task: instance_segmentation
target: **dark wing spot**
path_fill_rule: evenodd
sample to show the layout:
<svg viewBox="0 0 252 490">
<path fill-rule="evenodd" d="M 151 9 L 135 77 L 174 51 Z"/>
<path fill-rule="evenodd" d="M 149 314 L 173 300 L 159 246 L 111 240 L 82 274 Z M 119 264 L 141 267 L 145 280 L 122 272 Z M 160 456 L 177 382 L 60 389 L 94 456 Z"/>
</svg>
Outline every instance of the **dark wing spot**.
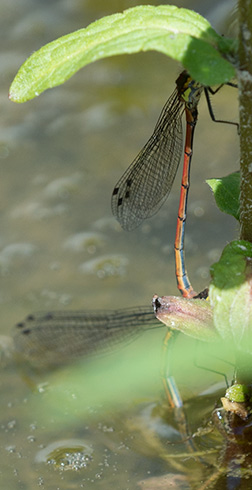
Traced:
<svg viewBox="0 0 252 490">
<path fill-rule="evenodd" d="M 21 322 L 20 322 L 16 324 L 16 327 L 19 328 L 23 328 L 25 325 L 25 323 Z"/>
<path fill-rule="evenodd" d="M 35 319 L 34 315 L 31 314 L 27 316 L 26 320 L 29 321 L 34 321 Z"/>
<path fill-rule="evenodd" d="M 112 193 L 113 196 L 117 195 L 119 191 L 119 187 L 115 187 L 113 191 L 113 195 Z"/>
</svg>

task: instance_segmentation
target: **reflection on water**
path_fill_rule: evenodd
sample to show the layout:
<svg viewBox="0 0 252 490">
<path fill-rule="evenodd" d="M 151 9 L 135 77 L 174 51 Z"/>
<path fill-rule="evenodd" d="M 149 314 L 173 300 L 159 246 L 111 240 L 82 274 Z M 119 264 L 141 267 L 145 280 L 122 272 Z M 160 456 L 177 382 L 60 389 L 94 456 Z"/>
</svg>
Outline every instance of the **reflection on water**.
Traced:
<svg viewBox="0 0 252 490">
<path fill-rule="evenodd" d="M 154 218 L 130 234 L 123 232 L 111 216 L 110 199 L 113 186 L 151 134 L 162 107 L 173 89 L 179 68 L 161 55 L 150 53 L 128 57 L 112 58 L 87 67 L 63 86 L 55 89 L 24 105 L 11 104 L 7 98 L 8 88 L 19 66 L 31 52 L 60 35 L 84 26 L 100 16 L 118 11 L 118 2 L 80 1 L 35 2 L 31 0 L 3 0 L 0 5 L 1 33 L 1 131 L 0 135 L 1 199 L 0 273 L 2 277 L 0 294 L 1 312 L 1 344 L 5 353 L 11 355 L 10 331 L 12 326 L 34 310 L 122 308 L 139 304 L 150 304 L 153 294 L 177 294 L 174 274 L 173 247 L 178 201 L 179 176 L 167 203 Z M 134 489 L 144 485 L 157 489 L 163 484 L 161 480 L 188 488 L 182 462 L 168 457 L 178 448 L 167 443 L 167 430 L 173 432 L 172 417 L 160 423 L 158 431 L 144 424 L 147 412 L 153 413 L 153 400 L 160 399 L 159 361 L 162 331 L 155 338 L 150 337 L 143 358 L 150 354 L 150 343 L 156 348 L 156 359 L 148 376 L 154 379 L 145 393 L 132 384 L 140 365 L 133 363 L 131 356 L 138 360 L 139 343 L 134 346 L 135 354 L 118 353 L 118 363 L 108 375 L 108 380 L 124 361 L 129 370 L 129 358 L 134 370 L 124 397 L 123 409 L 100 407 L 99 396 L 91 407 L 83 379 L 76 376 L 76 387 L 63 383 L 68 371 L 57 374 L 62 382 L 53 410 L 49 402 L 50 386 L 54 386 L 50 377 L 34 381 L 24 372 L 21 379 L 15 367 L 6 357 L 1 378 L 1 488 L 28 488 L 65 489 L 89 486 L 107 488 Z M 213 258 L 234 235 L 234 221 L 216 210 L 211 194 L 204 183 L 205 178 L 224 175 L 237 168 L 237 144 L 235 130 L 229 127 L 217 127 L 209 120 L 206 105 L 202 100 L 195 142 L 186 243 L 186 252 L 190 277 L 195 288 L 203 289 L 208 281 L 207 272 Z M 94 451 L 89 465 L 79 471 L 69 471 L 62 474 L 36 460 L 36 455 L 58 440 L 84 440 Z M 235 117 L 230 111 L 234 103 L 234 94 L 225 88 L 216 98 L 215 107 L 223 119 Z M 78 386 L 85 390 L 89 411 L 76 410 L 74 403 Z M 109 358 L 89 382 L 94 387 L 112 362 Z M 125 381 L 117 384 L 117 393 L 106 384 L 106 392 L 113 401 Z M 121 9 L 144 3 L 158 4 L 158 2 L 134 2 L 126 0 L 119 5 Z M 58 414 L 61 410 L 66 418 L 60 427 Z M 144 404 L 144 411 L 131 397 L 133 392 L 136 401 Z M 201 7 L 201 2 L 191 2 L 190 7 Z M 164 435 L 161 443 L 157 437 L 162 428 Z M 213 406 L 213 399 L 209 399 L 208 414 Z M 181 454 L 188 449 L 182 443 Z M 192 414 L 196 407 L 189 406 Z"/>
</svg>

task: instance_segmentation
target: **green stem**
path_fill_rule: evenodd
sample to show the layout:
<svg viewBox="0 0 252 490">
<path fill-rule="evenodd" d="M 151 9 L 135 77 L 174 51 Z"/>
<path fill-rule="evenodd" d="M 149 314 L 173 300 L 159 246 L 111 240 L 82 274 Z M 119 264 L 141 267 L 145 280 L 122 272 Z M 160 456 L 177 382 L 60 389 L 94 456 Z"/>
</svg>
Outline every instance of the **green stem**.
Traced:
<svg viewBox="0 0 252 490">
<path fill-rule="evenodd" d="M 239 95 L 240 117 L 240 157 L 241 179 L 240 210 L 240 222 L 241 226 L 240 235 L 241 238 L 252 242 L 252 0 L 239 0 L 238 6 L 239 16 L 239 65 L 238 75 Z"/>
</svg>

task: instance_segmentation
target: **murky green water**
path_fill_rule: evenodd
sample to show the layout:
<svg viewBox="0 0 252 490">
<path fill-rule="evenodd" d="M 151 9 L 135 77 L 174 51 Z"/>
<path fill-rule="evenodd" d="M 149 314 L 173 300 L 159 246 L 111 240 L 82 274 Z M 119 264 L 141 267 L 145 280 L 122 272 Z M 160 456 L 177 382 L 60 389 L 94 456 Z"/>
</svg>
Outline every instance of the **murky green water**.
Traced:
<svg viewBox="0 0 252 490">
<path fill-rule="evenodd" d="M 57 37 L 82 27 L 101 16 L 143 3 L 157 5 L 158 2 L 109 1 L 105 2 L 77 0 L 65 1 L 3 0 L 0 5 L 1 41 L 1 85 L 0 134 L 1 204 L 0 269 L 1 335 L 10 336 L 14 324 L 35 310 L 121 308 L 141 304 L 150 304 L 153 294 L 177 294 L 174 272 L 173 247 L 178 204 L 179 174 L 168 201 L 158 214 L 134 232 L 124 233 L 111 216 L 110 197 L 115 183 L 149 137 L 162 107 L 173 89 L 180 68 L 165 57 L 155 53 L 113 58 L 88 66 L 63 86 L 47 92 L 35 100 L 23 105 L 16 105 L 7 100 L 8 88 L 19 66 L 31 52 Z M 80 368 L 67 368 L 55 374 L 36 377 L 19 369 L 9 360 L 3 361 L 1 381 L 1 462 L 0 475 L 1 489 L 33 489 L 39 486 L 46 489 L 103 488 L 129 489 L 142 488 L 167 488 L 171 482 L 177 482 L 177 488 L 189 488 L 183 466 L 184 457 L 170 458 L 171 453 L 188 451 L 187 444 L 171 445 L 168 440 L 178 441 L 178 433 L 171 414 L 163 417 L 162 402 L 162 387 L 159 377 L 161 346 L 164 329 L 148 333 L 127 349 L 97 363 L 93 361 Z M 204 99 L 199 108 L 199 123 L 196 131 L 186 241 L 187 268 L 195 290 L 201 290 L 208 284 L 208 267 L 216 260 L 227 242 L 236 236 L 237 230 L 233 219 L 221 214 L 216 208 L 210 191 L 204 182 L 206 178 L 225 175 L 238 168 L 238 139 L 234 128 L 214 125 L 209 118 Z M 226 87 L 214 100 L 215 111 L 222 119 L 235 118 L 236 92 Z M 177 353 L 180 379 L 189 398 L 194 395 L 194 375 L 183 383 L 185 364 L 194 361 L 182 355 L 178 347 Z M 200 2 L 176 2 L 180 6 L 194 7 L 202 12 Z M 64 457 L 64 447 L 78 454 L 74 463 L 70 456 Z M 208 398 L 209 406 L 200 408 L 203 417 L 213 405 L 213 400 Z M 195 409 L 193 400 L 187 407 L 192 419 Z M 185 339 L 185 352 L 191 350 L 192 341 Z M 62 464 L 60 469 L 55 463 L 55 448 Z M 196 458 L 196 466 L 201 476 L 204 468 Z M 203 2 L 210 16 L 212 2 Z M 210 378 L 202 383 L 201 389 L 214 380 Z"/>
</svg>

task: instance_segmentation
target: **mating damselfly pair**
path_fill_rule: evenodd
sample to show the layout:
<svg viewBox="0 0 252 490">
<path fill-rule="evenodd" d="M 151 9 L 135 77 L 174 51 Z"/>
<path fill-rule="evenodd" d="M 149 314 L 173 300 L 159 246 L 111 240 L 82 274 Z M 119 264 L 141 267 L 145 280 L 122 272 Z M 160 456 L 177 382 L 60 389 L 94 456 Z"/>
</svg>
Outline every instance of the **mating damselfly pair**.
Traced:
<svg viewBox="0 0 252 490">
<path fill-rule="evenodd" d="M 176 81 L 176 87 L 163 109 L 151 137 L 116 185 L 112 195 L 112 212 L 125 230 L 132 230 L 145 219 L 153 215 L 160 207 L 168 196 L 174 181 L 183 152 L 182 117 L 185 112 L 186 128 L 184 151 L 184 162 L 174 249 L 177 284 L 182 296 L 189 299 L 197 296 L 187 276 L 184 257 L 184 239 L 193 145 L 194 132 L 198 116 L 198 103 L 203 92 L 205 93 L 210 115 L 214 121 L 238 125 L 232 122 L 216 120 L 211 107 L 209 93 L 216 93 L 211 88 L 205 87 L 191 78 L 187 72 L 183 71 Z M 162 303 L 162 299 L 155 298 L 153 307 L 138 307 L 121 310 L 94 312 L 83 311 L 55 312 L 30 315 L 24 321 L 17 324 L 15 336 L 15 350 L 28 361 L 44 358 L 44 362 L 58 364 L 65 359 L 102 353 L 109 350 L 120 342 L 125 342 L 148 328 L 155 328 L 162 325 L 155 317 L 159 317 L 159 307 Z M 176 385 L 171 387 L 171 378 L 168 372 L 165 380 L 169 385 L 168 392 L 171 392 L 170 402 L 177 406 L 181 402 L 175 400 Z"/>
</svg>

